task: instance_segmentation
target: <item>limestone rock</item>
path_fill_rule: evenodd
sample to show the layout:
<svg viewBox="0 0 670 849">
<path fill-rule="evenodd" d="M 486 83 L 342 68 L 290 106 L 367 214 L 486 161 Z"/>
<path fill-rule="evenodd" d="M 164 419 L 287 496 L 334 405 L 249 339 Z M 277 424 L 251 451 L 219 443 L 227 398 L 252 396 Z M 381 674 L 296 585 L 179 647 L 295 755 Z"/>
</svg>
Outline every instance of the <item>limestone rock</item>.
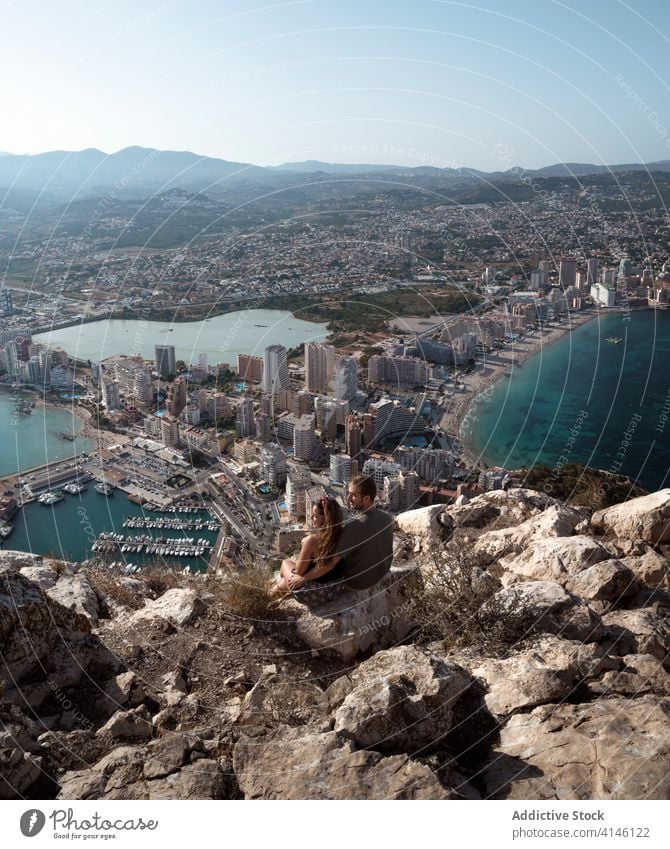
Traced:
<svg viewBox="0 0 670 849">
<path fill-rule="evenodd" d="M 202 742 L 195 735 L 169 733 L 161 739 L 144 746 L 122 746 L 114 749 L 89 769 L 69 772 L 62 777 L 58 799 L 174 799 L 218 799 L 235 797 L 236 789 L 230 775 L 232 771 L 230 764 L 209 757 Z"/>
<path fill-rule="evenodd" d="M 622 665 L 619 670 L 606 672 L 601 678 L 589 684 L 589 692 L 598 697 L 605 695 L 619 694 L 630 697 L 634 697 L 649 693 L 666 696 L 670 696 L 670 674 L 664 667 L 659 659 L 649 654 L 643 655 L 626 655 L 622 660 Z"/>
<path fill-rule="evenodd" d="M 42 755 L 42 748 L 38 739 L 42 729 L 39 724 L 30 719 L 15 705 L 11 704 L 4 699 L 0 699 L 0 799 L 18 799 L 23 797 L 26 792 L 41 775 Z"/>
<path fill-rule="evenodd" d="M 650 550 L 641 555 L 622 558 L 620 562 L 632 571 L 635 576 L 643 583 L 652 588 L 670 589 L 670 561 L 669 559 L 652 550 Z"/>
<path fill-rule="evenodd" d="M 156 600 L 150 601 L 142 608 L 132 614 L 129 618 L 129 624 L 133 626 L 141 625 L 159 619 L 164 619 L 177 628 L 192 623 L 205 612 L 206 606 L 193 590 L 184 588 L 174 588 L 167 591 Z"/>
<path fill-rule="evenodd" d="M 29 552 L 6 550 L 0 550 L 0 572 L 5 571 L 12 571 L 32 567 L 40 567 L 43 563 L 43 557 Z"/>
<path fill-rule="evenodd" d="M 335 713 L 335 731 L 341 736 L 353 741 L 358 748 L 371 748 L 387 753 L 424 754 L 440 742 L 451 727 L 454 705 L 470 685 L 471 679 L 467 672 L 452 662 L 445 661 L 413 646 L 400 646 L 377 654 L 357 667 L 349 677 L 353 687 Z"/>
<path fill-rule="evenodd" d="M 619 655 L 638 654 L 650 654 L 659 659 L 670 670 L 670 625 L 666 619 L 653 610 L 646 608 L 634 610 L 618 610 L 610 613 L 603 617 L 603 623 L 606 629 L 606 637 L 612 641 L 612 652 Z"/>
<path fill-rule="evenodd" d="M 619 602 L 635 594 L 638 587 L 632 572 L 620 561 L 613 559 L 598 563 L 586 569 L 567 581 L 566 588 L 569 592 L 592 603 L 603 602 L 609 607 L 612 602 Z"/>
<path fill-rule="evenodd" d="M 107 736 L 118 739 L 147 740 L 152 738 L 152 727 L 151 718 L 146 708 L 142 704 L 140 707 L 127 711 L 119 710 L 97 732 L 99 736 Z"/>
<path fill-rule="evenodd" d="M 479 553 L 493 559 L 524 549 L 532 540 L 543 540 L 549 537 L 569 537 L 573 532 L 575 527 L 582 519 L 582 515 L 573 509 L 557 505 L 552 505 L 542 512 L 515 526 L 505 528 L 484 533 L 475 543 L 475 550 Z"/>
<path fill-rule="evenodd" d="M 576 602 L 558 583 L 550 581 L 528 581 L 504 588 L 494 595 L 481 609 L 482 620 L 486 622 L 488 617 L 492 623 L 501 616 L 513 617 L 522 625 L 528 635 L 534 633 L 550 633 L 558 635 L 565 639 L 592 642 L 598 641 L 603 635 L 603 627 L 599 615 L 585 604 Z"/>
<path fill-rule="evenodd" d="M 131 671 L 127 671 L 118 675 L 108 683 L 105 689 L 105 696 L 112 703 L 120 707 L 135 707 L 140 705 L 143 701 L 145 697 L 144 687 L 135 673 Z"/>
<path fill-rule="evenodd" d="M 545 705 L 527 713 L 513 715 L 500 733 L 500 741 L 484 774 L 488 797 L 531 800 L 594 799 L 667 799 L 670 792 L 670 746 L 667 732 L 670 719 L 670 702 L 653 696 L 637 699 L 602 699 L 584 704 Z"/>
<path fill-rule="evenodd" d="M 403 591 L 408 582 L 416 579 L 416 570 L 409 567 L 393 567 L 385 577 L 369 590 L 357 591 L 336 589 L 332 600 L 317 604 L 309 602 L 309 606 L 292 599 L 284 603 L 283 608 L 295 616 L 295 625 L 298 635 L 309 647 L 318 651 L 324 650 L 349 660 L 366 651 L 388 647 L 404 639 L 413 627 L 405 615 L 407 604 Z"/>
<path fill-rule="evenodd" d="M 445 529 L 438 519 L 444 511 L 443 505 L 434 505 L 404 512 L 399 514 L 396 519 L 397 527 L 403 532 L 419 538 L 423 548 L 427 548 L 433 543 L 443 538 Z"/>
<path fill-rule="evenodd" d="M 306 724 L 326 717 L 323 701 L 323 691 L 310 681 L 282 681 L 275 675 L 261 679 L 246 695 L 241 705 L 238 721 L 244 725 L 265 725 L 274 726 L 281 723 L 294 726 Z"/>
<path fill-rule="evenodd" d="M 83 615 L 67 609 L 46 595 L 43 590 L 17 571 L 0 572 L 0 644 L 3 648 L 0 660 L 0 678 L 7 681 L 6 695 L 9 700 L 20 705 L 28 704 L 36 708 L 47 698 L 77 684 L 86 671 L 95 667 L 96 675 L 116 671 L 119 665 L 118 661 L 95 636 L 91 635 L 90 621 Z"/>
<path fill-rule="evenodd" d="M 91 621 L 92 625 L 97 625 L 99 614 L 99 603 L 97 595 L 87 578 L 82 574 L 76 574 L 60 573 L 54 585 L 46 589 L 47 594 L 53 599 L 66 607 L 84 615 Z"/>
<path fill-rule="evenodd" d="M 444 788 L 430 768 L 403 755 L 386 757 L 375 751 L 355 751 L 351 742 L 344 740 L 334 732 L 318 733 L 309 727 L 291 728 L 284 727 L 258 738 L 243 737 L 234 745 L 233 764 L 238 783 L 246 799 L 285 799 L 289 800 L 312 799 L 448 799 L 452 794 Z"/>
<path fill-rule="evenodd" d="M 568 578 L 598 563 L 611 557 L 610 553 L 595 541 L 585 536 L 539 538 L 529 543 L 521 553 L 506 557 L 499 561 L 498 567 L 528 579 L 538 581 L 554 581 L 564 584 Z"/>
<path fill-rule="evenodd" d="M 592 515 L 591 523 L 597 529 L 612 534 L 618 541 L 626 542 L 626 547 L 638 540 L 654 544 L 662 542 L 670 541 L 670 489 L 665 489 L 598 511 Z"/>
<path fill-rule="evenodd" d="M 484 680 L 488 691 L 484 697 L 487 708 L 495 715 L 502 716 L 535 707 L 539 705 L 563 700 L 574 694 L 577 686 L 588 676 L 603 668 L 603 660 L 594 644 L 584 645 L 575 641 L 562 640 L 554 636 L 546 636 L 534 642 L 533 648 L 525 648 L 505 660 L 489 659 L 473 670 L 473 674 Z"/>
</svg>

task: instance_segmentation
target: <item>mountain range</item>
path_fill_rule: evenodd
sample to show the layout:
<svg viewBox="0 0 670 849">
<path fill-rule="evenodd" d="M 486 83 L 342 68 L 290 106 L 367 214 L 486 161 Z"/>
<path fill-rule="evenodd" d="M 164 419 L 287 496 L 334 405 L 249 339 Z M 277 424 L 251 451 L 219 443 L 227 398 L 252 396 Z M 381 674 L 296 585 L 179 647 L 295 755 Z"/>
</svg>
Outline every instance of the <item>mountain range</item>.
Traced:
<svg viewBox="0 0 670 849">
<path fill-rule="evenodd" d="M 314 160 L 264 167 L 199 155 L 188 151 L 164 151 L 134 146 L 109 154 L 94 148 L 78 151 L 53 151 L 32 155 L 18 155 L 7 153 L 0 154 L 0 206 L 15 205 L 17 197 L 22 205 L 36 201 L 59 202 L 109 195 L 113 199 L 122 196 L 143 197 L 175 188 L 217 196 L 225 195 L 228 190 L 257 187 L 270 190 L 291 185 L 298 175 L 303 179 L 310 174 L 316 182 L 352 177 L 378 179 L 388 174 L 390 179 L 437 178 L 442 185 L 466 181 L 497 182 L 503 180 L 518 180 L 525 176 L 541 178 L 577 178 L 588 175 L 641 171 L 670 171 L 670 160 L 645 164 L 633 163 L 610 166 L 579 163 L 559 163 L 534 170 L 516 168 L 489 173 L 468 168 L 439 168 L 427 166 L 410 167 L 397 165 L 328 163 Z"/>
</svg>

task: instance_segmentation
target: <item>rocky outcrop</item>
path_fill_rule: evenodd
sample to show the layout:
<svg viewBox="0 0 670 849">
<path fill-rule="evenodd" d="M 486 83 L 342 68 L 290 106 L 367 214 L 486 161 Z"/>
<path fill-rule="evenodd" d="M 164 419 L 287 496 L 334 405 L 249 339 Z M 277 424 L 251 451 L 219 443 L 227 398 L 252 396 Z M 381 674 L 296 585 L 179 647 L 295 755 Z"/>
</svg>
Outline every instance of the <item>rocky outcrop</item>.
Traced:
<svg viewBox="0 0 670 849">
<path fill-rule="evenodd" d="M 301 601 L 289 600 L 284 606 L 294 617 L 298 637 L 314 651 L 326 651 L 349 661 L 365 652 L 389 647 L 403 640 L 412 631 L 412 623 L 408 620 L 405 594 L 408 583 L 415 579 L 415 568 L 395 568 L 371 589 L 362 591 L 325 589 L 300 596 Z M 327 600 L 332 592 L 330 600 L 321 601 L 323 591 Z"/>
<path fill-rule="evenodd" d="M 132 627 L 142 626 L 157 620 L 163 620 L 176 627 L 181 627 L 192 622 L 204 613 L 206 606 L 194 591 L 190 589 L 174 588 L 168 590 L 157 599 L 148 601 L 145 606 L 128 617 L 128 625 Z"/>
<path fill-rule="evenodd" d="M 646 496 L 641 497 L 595 512 L 591 519 L 591 525 L 598 530 L 613 536 L 621 545 L 623 551 L 635 547 L 639 541 L 654 544 L 670 541 L 670 489 L 664 489 Z"/>
<path fill-rule="evenodd" d="M 0 691 L 0 797 L 79 799 L 452 799 L 485 797 L 518 799 L 663 798 L 670 791 L 667 732 L 670 709 L 670 575 L 663 529 L 666 495 L 636 500 L 593 516 L 526 489 L 486 493 L 462 504 L 403 513 L 396 539 L 397 565 L 374 589 L 358 593 L 322 588 L 287 601 L 250 621 L 230 608 L 216 576 L 123 577 L 29 555 L 0 552 Z"/>
<path fill-rule="evenodd" d="M 459 666 L 411 646 L 401 646 L 378 654 L 361 664 L 349 675 L 347 684 L 337 683 L 337 693 L 344 698 L 334 714 L 334 730 L 342 737 L 352 740 L 358 748 L 371 748 L 386 753 L 424 754 L 437 746 L 451 728 L 454 706 L 472 682 L 468 673 Z"/>
<path fill-rule="evenodd" d="M 6 679 L 6 697 L 20 705 L 27 703 L 36 708 L 54 694 L 61 693 L 77 684 L 85 674 L 118 670 L 118 661 L 91 632 L 91 624 L 87 617 L 63 606 L 46 595 L 40 587 L 16 571 L 0 572 L 0 644 L 3 648 L 0 658 L 0 679 Z"/>
<path fill-rule="evenodd" d="M 320 799 L 324 800 L 415 799 L 447 799 L 457 794 L 448 792 L 429 767 L 404 755 L 385 757 L 377 751 L 357 751 L 351 741 L 345 740 L 335 732 L 320 733 L 308 728 L 292 728 L 284 727 L 260 738 L 242 737 L 235 747 L 233 765 L 240 788 L 246 799 Z"/>
<path fill-rule="evenodd" d="M 38 724 L 25 715 L 19 707 L 0 698 L 0 799 L 16 799 L 23 798 L 26 792 L 40 776 L 42 769 L 42 747 L 37 740 L 42 730 Z"/>
<path fill-rule="evenodd" d="M 670 702 L 650 695 L 634 700 L 617 698 L 582 704 L 562 704 L 541 706 L 530 712 L 513 715 L 500 733 L 500 741 L 484 774 L 488 798 L 548 800 L 581 799 L 667 799 L 670 792 L 670 745 L 668 741 Z"/>
<path fill-rule="evenodd" d="M 116 748 L 89 769 L 69 772 L 63 776 L 58 798 L 72 800 L 83 799 L 217 799 L 234 798 L 237 794 L 229 761 L 216 757 L 217 744 L 202 741 L 196 735 L 169 734 L 144 748 L 125 746 Z"/>
</svg>

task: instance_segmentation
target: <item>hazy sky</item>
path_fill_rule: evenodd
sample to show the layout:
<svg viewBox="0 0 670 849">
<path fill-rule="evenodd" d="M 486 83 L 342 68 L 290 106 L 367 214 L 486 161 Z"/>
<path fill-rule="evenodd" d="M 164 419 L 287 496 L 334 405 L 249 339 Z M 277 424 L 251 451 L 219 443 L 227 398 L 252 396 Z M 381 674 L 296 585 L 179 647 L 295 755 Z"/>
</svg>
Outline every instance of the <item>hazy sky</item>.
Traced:
<svg viewBox="0 0 670 849">
<path fill-rule="evenodd" d="M 2 51 L 0 150 L 18 153 L 96 147 L 109 152 L 131 145 L 188 150 L 231 160 L 267 164 L 308 159 L 331 161 L 447 166 L 467 165 L 492 171 L 517 165 L 535 167 L 559 161 L 614 163 L 670 159 L 670 93 L 667 70 L 670 53 L 670 4 L 665 0 L 489 0 L 457 2 L 446 0 L 257 0 L 59 0 L 0 0 Z"/>
</svg>

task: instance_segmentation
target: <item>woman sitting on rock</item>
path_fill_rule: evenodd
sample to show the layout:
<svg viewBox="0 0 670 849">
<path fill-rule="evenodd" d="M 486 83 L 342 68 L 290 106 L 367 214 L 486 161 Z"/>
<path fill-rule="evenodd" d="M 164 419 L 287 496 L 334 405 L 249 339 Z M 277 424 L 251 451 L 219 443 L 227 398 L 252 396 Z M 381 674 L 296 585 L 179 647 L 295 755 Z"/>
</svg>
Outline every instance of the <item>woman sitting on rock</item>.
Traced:
<svg viewBox="0 0 670 849">
<path fill-rule="evenodd" d="M 281 598 L 286 594 L 300 589 L 310 582 L 321 584 L 339 581 L 344 565 L 344 560 L 340 559 L 335 566 L 334 554 L 342 531 L 343 513 L 335 498 L 327 497 L 321 499 L 313 505 L 311 515 L 312 531 L 303 538 L 297 560 L 287 559 L 282 562 L 279 578 L 270 591 L 271 598 Z"/>
</svg>

